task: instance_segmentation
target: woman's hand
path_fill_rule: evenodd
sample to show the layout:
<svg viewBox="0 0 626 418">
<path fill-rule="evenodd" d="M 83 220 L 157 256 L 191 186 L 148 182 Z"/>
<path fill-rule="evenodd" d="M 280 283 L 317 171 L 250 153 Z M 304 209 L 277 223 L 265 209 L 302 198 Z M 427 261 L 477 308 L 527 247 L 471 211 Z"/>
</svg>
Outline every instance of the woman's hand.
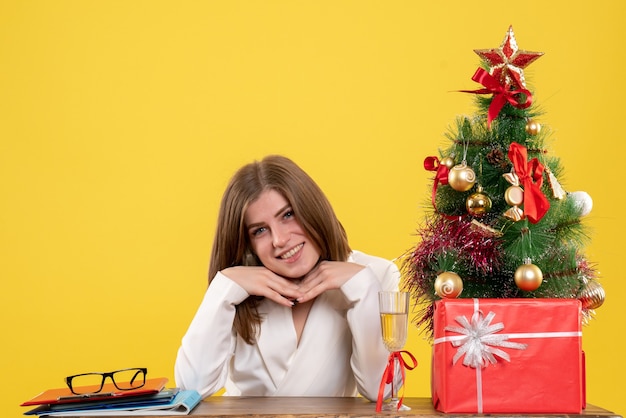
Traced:
<svg viewBox="0 0 626 418">
<path fill-rule="evenodd" d="M 241 286 L 248 294 L 267 298 L 281 305 L 291 307 L 294 305 L 294 301 L 302 296 L 303 292 L 299 290 L 299 285 L 274 273 L 268 269 L 262 266 L 236 266 L 222 270 L 221 273 Z"/>
<path fill-rule="evenodd" d="M 322 261 L 310 272 L 307 274 L 300 284 L 300 291 L 303 295 L 297 298 L 298 303 L 303 303 L 313 299 L 322 293 L 328 290 L 341 288 L 340 287 L 355 275 L 366 267 L 359 264 L 349 262 L 329 261 Z"/>
</svg>

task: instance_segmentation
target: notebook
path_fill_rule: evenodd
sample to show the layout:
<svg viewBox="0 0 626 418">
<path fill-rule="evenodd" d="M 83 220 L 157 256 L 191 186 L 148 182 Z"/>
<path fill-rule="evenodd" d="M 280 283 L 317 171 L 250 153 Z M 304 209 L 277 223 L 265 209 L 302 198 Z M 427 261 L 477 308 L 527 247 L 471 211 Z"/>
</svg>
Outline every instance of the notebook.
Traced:
<svg viewBox="0 0 626 418">
<path fill-rule="evenodd" d="M 21 406 L 26 406 L 48 404 L 52 405 L 59 404 L 77 402 L 102 401 L 103 400 L 153 394 L 157 393 L 164 389 L 168 381 L 167 378 L 146 379 L 145 385 L 140 388 L 131 390 L 120 390 L 115 387 L 113 383 L 106 383 L 100 392 L 94 394 L 78 395 L 73 394 L 68 387 L 47 390 L 27 401 L 21 404 Z M 79 391 L 84 392 L 89 392 L 89 387 L 84 387 Z"/>
</svg>

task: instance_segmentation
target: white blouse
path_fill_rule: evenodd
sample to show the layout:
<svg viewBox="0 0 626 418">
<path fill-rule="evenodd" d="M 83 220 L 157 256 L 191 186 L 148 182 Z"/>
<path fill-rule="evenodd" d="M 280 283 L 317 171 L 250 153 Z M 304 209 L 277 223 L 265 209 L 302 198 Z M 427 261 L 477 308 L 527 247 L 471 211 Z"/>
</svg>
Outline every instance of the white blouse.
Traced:
<svg viewBox="0 0 626 418">
<path fill-rule="evenodd" d="M 354 251 L 348 261 L 367 266 L 338 289 L 329 291 L 318 296 L 312 306 L 298 345 L 291 309 L 277 304 L 267 299 L 261 301 L 258 309 L 263 319 L 256 343 L 252 345 L 246 343 L 234 332 L 235 307 L 249 296 L 247 291 L 219 272 L 208 288 L 204 298 L 182 341 L 175 364 L 175 377 L 178 388 L 197 390 L 204 399 L 225 387 L 227 396 L 355 396 L 359 393 L 370 400 L 376 400 L 380 382 L 389 354 L 382 343 L 378 301 L 378 290 L 398 290 L 400 274 L 395 264 L 387 260 Z"/>
</svg>

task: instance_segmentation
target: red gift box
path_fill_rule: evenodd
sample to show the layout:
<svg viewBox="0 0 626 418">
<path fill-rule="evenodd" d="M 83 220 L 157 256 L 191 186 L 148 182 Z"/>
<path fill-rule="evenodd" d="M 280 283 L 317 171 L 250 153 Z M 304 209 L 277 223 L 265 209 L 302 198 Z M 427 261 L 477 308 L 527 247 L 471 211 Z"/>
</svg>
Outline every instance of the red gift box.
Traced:
<svg viewBox="0 0 626 418">
<path fill-rule="evenodd" d="M 439 411 L 448 413 L 580 413 L 585 406 L 584 369 L 581 336 L 581 303 L 576 299 L 443 299 L 435 302 L 434 319 L 434 336 L 431 386 L 433 406 Z"/>
</svg>

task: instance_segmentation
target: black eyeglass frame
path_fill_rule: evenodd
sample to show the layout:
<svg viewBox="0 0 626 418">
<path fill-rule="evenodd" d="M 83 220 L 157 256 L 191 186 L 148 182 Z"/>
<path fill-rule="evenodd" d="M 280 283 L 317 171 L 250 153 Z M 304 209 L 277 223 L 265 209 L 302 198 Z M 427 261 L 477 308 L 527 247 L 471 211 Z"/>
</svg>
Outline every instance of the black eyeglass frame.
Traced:
<svg viewBox="0 0 626 418">
<path fill-rule="evenodd" d="M 127 368 L 105 373 L 99 372 L 84 373 L 66 377 L 65 382 L 72 393 L 76 395 L 92 394 L 101 392 L 104 386 L 106 378 L 109 376 L 116 389 L 123 391 L 134 390 L 142 387 L 145 385 L 147 372 L 147 368 Z M 72 385 L 72 382 L 74 378 L 82 376 L 87 376 L 90 375 L 99 375 L 103 377 L 97 390 L 86 393 L 80 393 L 75 391 Z M 139 377 L 143 381 L 140 385 L 129 387 L 120 387 L 115 380 L 114 375 L 120 372 L 128 372 L 130 371 L 136 371 L 136 372 L 130 382 L 131 384 Z"/>
</svg>

